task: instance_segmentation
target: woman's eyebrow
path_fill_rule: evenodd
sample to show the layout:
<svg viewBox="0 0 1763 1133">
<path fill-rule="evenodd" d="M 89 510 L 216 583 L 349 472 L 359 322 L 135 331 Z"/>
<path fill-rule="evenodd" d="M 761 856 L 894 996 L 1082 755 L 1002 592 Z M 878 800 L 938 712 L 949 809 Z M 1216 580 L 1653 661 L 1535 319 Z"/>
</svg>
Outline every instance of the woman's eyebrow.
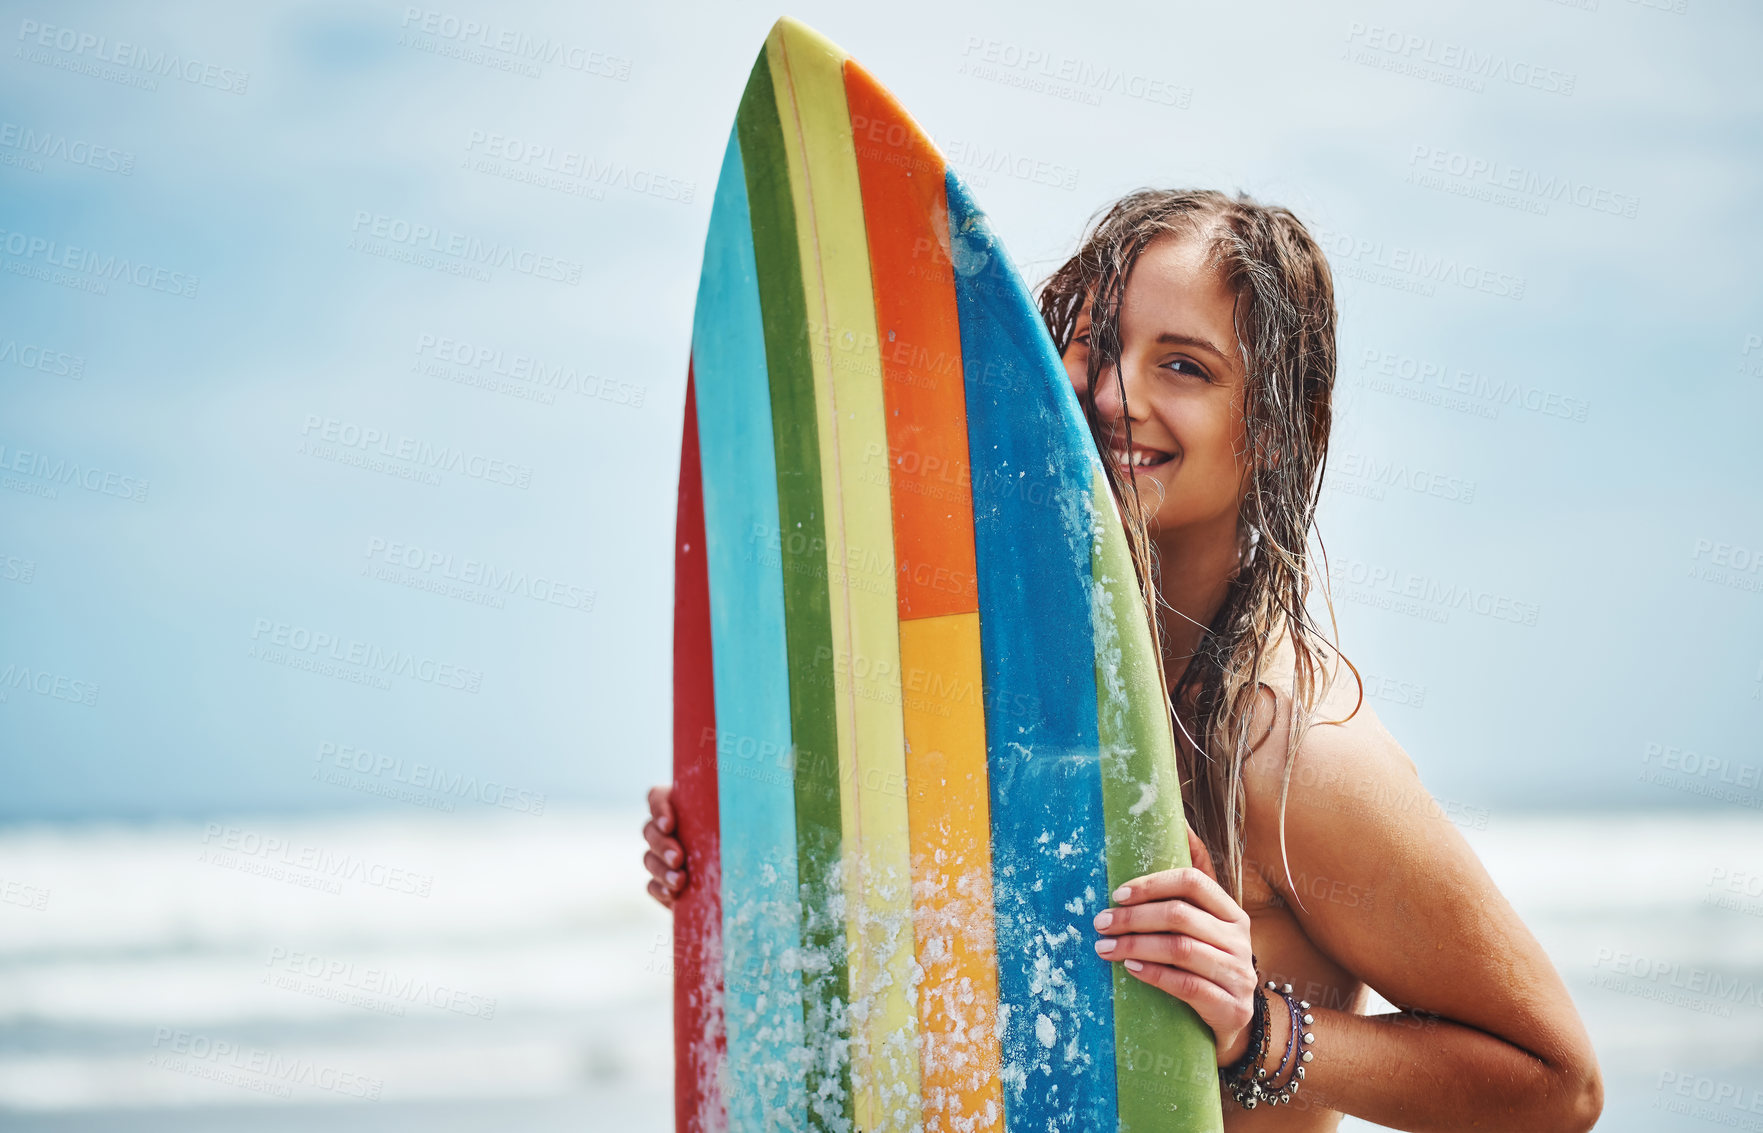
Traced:
<svg viewBox="0 0 1763 1133">
<path fill-rule="evenodd" d="M 1222 359 L 1230 357 L 1208 340 L 1204 338 L 1170 332 L 1164 332 L 1158 336 L 1156 342 L 1160 345 L 1172 345 L 1197 347 L 1210 352 Z"/>
</svg>

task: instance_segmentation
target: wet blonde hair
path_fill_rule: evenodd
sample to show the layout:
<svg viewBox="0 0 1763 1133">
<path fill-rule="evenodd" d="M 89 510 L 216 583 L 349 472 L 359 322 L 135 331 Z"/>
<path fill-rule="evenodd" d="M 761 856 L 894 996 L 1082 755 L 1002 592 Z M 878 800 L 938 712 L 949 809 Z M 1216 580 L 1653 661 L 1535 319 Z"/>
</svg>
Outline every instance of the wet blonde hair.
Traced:
<svg viewBox="0 0 1763 1133">
<path fill-rule="evenodd" d="M 1287 749 L 1294 754 L 1326 689 L 1325 657 L 1338 654 L 1310 617 L 1310 542 L 1327 456 L 1337 358 L 1337 316 L 1331 270 L 1321 248 L 1290 210 L 1211 190 L 1140 190 L 1121 199 L 1094 218 L 1078 250 L 1042 285 L 1038 307 L 1062 356 L 1086 308 L 1090 314 L 1086 419 L 1101 446 L 1107 427 L 1096 412 L 1095 389 L 1111 371 L 1124 407 L 1125 389 L 1120 374 L 1120 305 L 1137 259 L 1153 241 L 1170 233 L 1204 240 L 1217 270 L 1237 299 L 1234 319 L 1246 377 L 1243 403 L 1249 472 L 1239 517 L 1239 563 L 1227 595 L 1170 696 L 1187 819 L 1211 853 L 1224 888 L 1242 901 L 1245 795 L 1242 763 L 1269 732 L 1251 736 L 1257 699 L 1269 688 L 1261 679 L 1272 650 L 1283 635 L 1295 653 Z M 1162 669 L 1162 635 L 1154 547 L 1146 527 L 1149 514 L 1131 475 L 1104 460 L 1123 514 Z M 1284 860 L 1284 817 L 1294 761 L 1287 759 L 1280 797 L 1280 854 Z"/>
</svg>

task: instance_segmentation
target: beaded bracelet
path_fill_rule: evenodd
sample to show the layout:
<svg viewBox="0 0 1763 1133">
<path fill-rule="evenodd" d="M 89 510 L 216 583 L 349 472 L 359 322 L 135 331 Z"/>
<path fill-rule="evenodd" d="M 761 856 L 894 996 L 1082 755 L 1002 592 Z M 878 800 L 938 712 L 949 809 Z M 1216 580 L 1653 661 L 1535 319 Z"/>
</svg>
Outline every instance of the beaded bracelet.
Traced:
<svg viewBox="0 0 1763 1133">
<path fill-rule="evenodd" d="M 1219 1069 L 1221 1085 L 1244 1109 L 1254 1109 L 1264 1092 L 1259 1079 L 1264 1079 L 1268 1071 L 1260 1065 L 1266 1053 L 1270 1014 L 1268 998 L 1258 986 L 1254 994 L 1254 1007 L 1250 1022 L 1248 1039 L 1243 1055 L 1235 1062 Z"/>
<path fill-rule="evenodd" d="M 1269 1104 L 1289 1104 L 1299 1089 L 1305 1074 L 1305 1065 L 1313 1060 L 1313 1051 L 1309 1048 L 1314 1042 L 1314 1032 L 1303 1029 L 1313 1024 L 1314 1020 L 1308 1000 L 1294 1000 L 1291 983 L 1276 986 L 1273 981 L 1267 981 L 1266 988 L 1280 995 L 1285 1002 L 1290 1015 L 1291 1027 L 1288 1037 L 1287 1053 L 1274 1077 L 1275 1082 L 1284 1072 L 1296 1043 L 1299 1054 L 1298 1060 L 1290 1077 L 1281 1085 L 1262 1091 Z"/>
<path fill-rule="evenodd" d="M 1270 1080 L 1277 1083 L 1283 1079 L 1289 1081 L 1286 1077 L 1287 1069 L 1291 1066 L 1296 1037 L 1300 1031 L 1295 1007 L 1289 995 L 1280 993 L 1289 1015 L 1287 1043 L 1278 1067 L 1273 1071 Z M 1268 990 L 1276 990 L 1271 981 L 1267 985 Z M 1280 1098 L 1276 1096 L 1271 1099 L 1276 1105 Z M 1285 991 L 1291 990 L 1289 983 Z"/>
<path fill-rule="evenodd" d="M 1308 1001 L 1293 999 L 1291 985 L 1268 981 L 1254 992 L 1255 1010 L 1250 1023 L 1249 1040 L 1243 1056 L 1228 1067 L 1220 1068 L 1221 1084 L 1243 1109 L 1255 1109 L 1263 1100 L 1272 1105 L 1290 1104 L 1305 1074 L 1305 1065 L 1313 1060 L 1314 1033 L 1303 1029 L 1314 1022 Z M 1266 1054 L 1270 1018 L 1267 993 L 1279 994 L 1288 1009 L 1291 1024 L 1286 1049 L 1278 1067 L 1270 1078 L 1268 1070 L 1260 1065 Z M 1290 1077 L 1281 1085 L 1269 1086 L 1269 1082 L 1278 1082 L 1292 1062 L 1294 1049 L 1299 1056 Z"/>
</svg>

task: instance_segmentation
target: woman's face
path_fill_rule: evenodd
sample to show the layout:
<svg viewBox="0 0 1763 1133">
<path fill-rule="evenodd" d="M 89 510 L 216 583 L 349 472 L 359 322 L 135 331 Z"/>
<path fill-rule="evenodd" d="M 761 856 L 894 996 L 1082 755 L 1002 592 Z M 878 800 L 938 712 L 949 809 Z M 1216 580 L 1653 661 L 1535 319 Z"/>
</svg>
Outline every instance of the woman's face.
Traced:
<svg viewBox="0 0 1763 1133">
<path fill-rule="evenodd" d="M 1214 267 L 1208 266 L 1205 242 L 1193 236 L 1170 234 L 1155 239 L 1136 260 L 1120 310 L 1121 374 L 1133 445 L 1127 451 L 1121 394 L 1112 366 L 1102 370 L 1095 399 L 1105 441 L 1102 457 L 1131 468 L 1139 494 L 1149 511 L 1149 529 L 1156 534 L 1215 527 L 1233 534 L 1249 471 L 1243 404 L 1245 377 L 1234 321 L 1236 299 Z M 1062 360 L 1081 400 L 1087 386 L 1090 313 L 1086 304 Z"/>
</svg>

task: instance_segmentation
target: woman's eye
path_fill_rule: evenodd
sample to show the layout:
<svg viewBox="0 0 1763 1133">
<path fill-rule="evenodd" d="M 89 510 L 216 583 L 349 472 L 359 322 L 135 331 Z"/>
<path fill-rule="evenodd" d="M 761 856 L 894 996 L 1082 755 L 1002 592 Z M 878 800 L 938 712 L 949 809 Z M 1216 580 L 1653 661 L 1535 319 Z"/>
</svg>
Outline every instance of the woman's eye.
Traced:
<svg viewBox="0 0 1763 1133">
<path fill-rule="evenodd" d="M 1088 347 L 1090 343 L 1090 336 L 1088 331 L 1074 335 L 1072 340 L 1073 344 Z"/>
<path fill-rule="evenodd" d="M 1185 375 L 1197 377 L 1207 382 L 1211 381 L 1210 375 L 1199 365 L 1187 359 L 1175 359 L 1163 364 L 1163 367 Z"/>
</svg>

